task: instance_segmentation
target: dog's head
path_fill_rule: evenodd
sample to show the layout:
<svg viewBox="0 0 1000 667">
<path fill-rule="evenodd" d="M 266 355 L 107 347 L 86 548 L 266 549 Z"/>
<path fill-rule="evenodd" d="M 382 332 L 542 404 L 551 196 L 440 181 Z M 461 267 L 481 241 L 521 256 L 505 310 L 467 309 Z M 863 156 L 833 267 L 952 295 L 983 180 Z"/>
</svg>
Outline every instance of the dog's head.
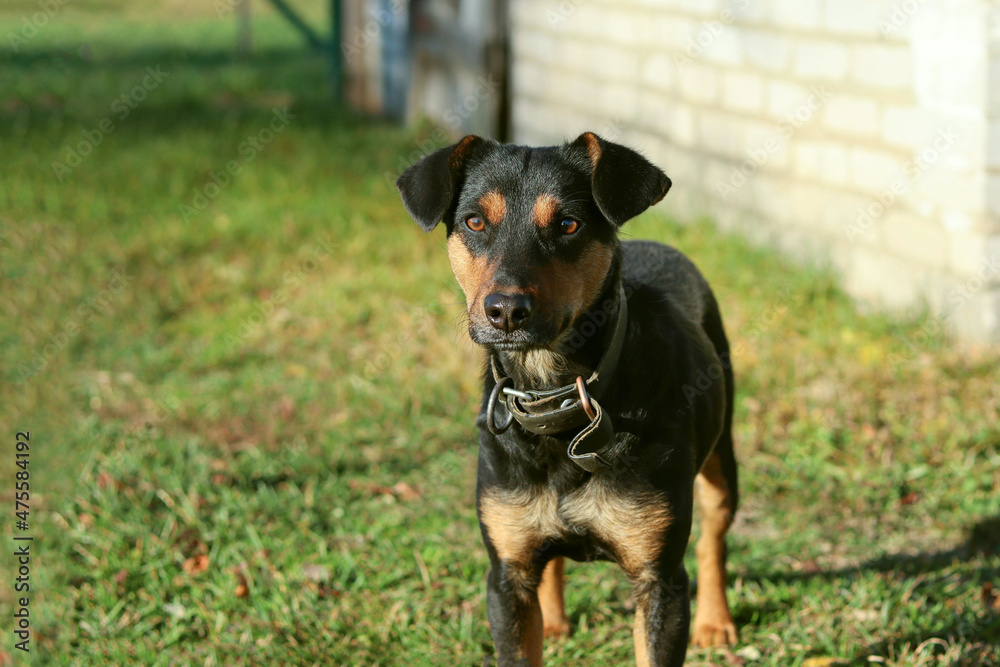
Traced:
<svg viewBox="0 0 1000 667">
<path fill-rule="evenodd" d="M 671 182 L 663 172 L 634 151 L 587 132 L 563 146 L 536 148 L 508 145 L 470 135 L 417 161 L 400 176 L 396 183 L 407 211 L 428 232 L 443 220 L 447 226 L 449 258 L 467 301 L 470 337 L 479 344 L 497 350 L 550 349 L 579 317 L 597 300 L 610 274 L 617 246 L 617 228 L 658 201 L 668 192 Z"/>
</svg>

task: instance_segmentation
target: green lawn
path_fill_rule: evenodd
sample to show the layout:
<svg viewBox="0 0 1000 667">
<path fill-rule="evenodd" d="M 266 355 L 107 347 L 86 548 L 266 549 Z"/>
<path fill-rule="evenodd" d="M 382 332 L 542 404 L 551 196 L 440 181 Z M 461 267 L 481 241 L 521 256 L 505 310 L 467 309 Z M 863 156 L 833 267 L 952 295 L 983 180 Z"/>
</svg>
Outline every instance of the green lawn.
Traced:
<svg viewBox="0 0 1000 667">
<path fill-rule="evenodd" d="M 493 650 L 485 619 L 486 556 L 476 526 L 473 496 L 479 356 L 462 330 L 462 298 L 448 267 L 441 230 L 426 236 L 409 220 L 390 184 L 400 166 L 434 131 L 385 126 L 329 109 L 323 60 L 304 52 L 297 36 L 269 13 L 256 14 L 254 57 L 232 59 L 233 23 L 179 1 L 146 14 L 119 2 L 72 6 L 16 52 L 0 46 L 0 307 L 0 440 L 0 477 L 14 479 L 14 432 L 30 430 L 33 664 L 178 664 L 482 665 Z M 736 436 L 744 503 L 731 536 L 731 598 L 742 638 L 736 652 L 690 652 L 689 664 L 1000 665 L 1000 354 L 957 354 L 947 341 L 922 335 L 925 322 L 861 316 L 823 271 L 798 269 L 702 223 L 682 226 L 648 213 L 625 227 L 628 235 L 671 242 L 695 259 L 716 289 L 737 354 Z M 548 665 L 615 665 L 631 662 L 631 612 L 627 582 L 613 565 L 569 565 L 568 604 L 574 636 L 546 648 Z M 0 589 L 0 664 L 23 658 L 9 634 L 16 595 L 7 582 Z M 13 484 L 0 489 L 8 513 L 1 529 L 4 572 L 13 572 Z M 0 37 L 20 28 L 27 1 L 0 15 Z M 130 108 L 149 66 L 167 73 Z M 290 118 L 266 143 L 261 132 L 287 104 Z M 87 140 L 95 145 L 66 173 L 52 165 L 69 161 Z M 230 161 L 240 168 L 223 184 Z"/>
</svg>

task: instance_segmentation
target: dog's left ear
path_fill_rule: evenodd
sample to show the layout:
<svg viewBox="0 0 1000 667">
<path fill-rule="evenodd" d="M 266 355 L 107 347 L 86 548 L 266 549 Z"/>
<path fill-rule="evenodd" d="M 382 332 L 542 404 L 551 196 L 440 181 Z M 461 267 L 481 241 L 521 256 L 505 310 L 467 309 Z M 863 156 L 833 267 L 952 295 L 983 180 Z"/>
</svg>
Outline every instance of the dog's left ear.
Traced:
<svg viewBox="0 0 1000 667">
<path fill-rule="evenodd" d="M 487 143 L 483 138 L 473 135 L 468 135 L 457 143 L 438 150 L 422 158 L 407 168 L 397 180 L 396 185 L 406 209 L 418 224 L 426 231 L 431 231 L 451 209 L 462 185 L 466 161 L 474 150 Z"/>
<path fill-rule="evenodd" d="M 638 215 L 663 198 L 671 186 L 671 182 L 664 172 L 634 150 L 603 139 L 591 132 L 585 132 L 570 144 L 570 148 L 582 151 L 589 159 L 592 166 L 592 193 L 595 201 L 604 216 L 616 227 Z"/>
</svg>

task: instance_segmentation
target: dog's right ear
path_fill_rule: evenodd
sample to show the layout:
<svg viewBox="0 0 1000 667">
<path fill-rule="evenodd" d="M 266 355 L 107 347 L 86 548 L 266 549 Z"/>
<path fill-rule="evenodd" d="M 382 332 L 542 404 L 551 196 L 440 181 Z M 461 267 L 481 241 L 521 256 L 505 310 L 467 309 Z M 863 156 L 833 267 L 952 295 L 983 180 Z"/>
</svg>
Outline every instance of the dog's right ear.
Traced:
<svg viewBox="0 0 1000 667">
<path fill-rule="evenodd" d="M 439 150 L 417 161 L 403 172 L 396 182 L 396 186 L 399 191 L 406 210 L 423 229 L 428 232 L 434 229 L 452 207 L 462 185 L 466 161 L 474 149 L 486 143 L 484 139 L 475 135 L 468 135 L 457 143 Z"/>
</svg>

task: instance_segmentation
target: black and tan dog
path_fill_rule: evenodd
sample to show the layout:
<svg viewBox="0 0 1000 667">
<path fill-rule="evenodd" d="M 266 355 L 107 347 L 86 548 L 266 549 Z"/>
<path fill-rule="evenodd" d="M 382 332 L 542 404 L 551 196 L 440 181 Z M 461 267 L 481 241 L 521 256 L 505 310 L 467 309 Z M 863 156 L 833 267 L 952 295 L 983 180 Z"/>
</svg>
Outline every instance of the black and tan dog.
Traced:
<svg viewBox="0 0 1000 667">
<path fill-rule="evenodd" d="M 489 353 L 481 413 L 477 497 L 480 526 L 492 565 L 488 578 L 488 617 L 500 665 L 541 665 L 543 637 L 569 633 L 563 598 L 564 556 L 580 561 L 615 560 L 634 584 L 637 605 L 633 632 L 637 665 L 680 665 L 684 659 L 690 627 L 689 582 L 683 563 L 697 497 L 703 521 L 698 545 L 698 594 L 691 643 L 701 646 L 735 643 L 737 633 L 726 601 L 725 536 L 737 504 L 737 476 L 731 431 L 733 384 L 728 345 L 714 294 L 693 264 L 676 249 L 651 242 L 617 240 L 618 228 L 666 195 L 671 183 L 662 171 L 631 150 L 587 132 L 568 145 L 539 148 L 505 145 L 474 136 L 422 158 L 396 182 L 407 210 L 426 231 L 445 221 L 449 261 L 466 296 L 470 336 Z"/>
</svg>

